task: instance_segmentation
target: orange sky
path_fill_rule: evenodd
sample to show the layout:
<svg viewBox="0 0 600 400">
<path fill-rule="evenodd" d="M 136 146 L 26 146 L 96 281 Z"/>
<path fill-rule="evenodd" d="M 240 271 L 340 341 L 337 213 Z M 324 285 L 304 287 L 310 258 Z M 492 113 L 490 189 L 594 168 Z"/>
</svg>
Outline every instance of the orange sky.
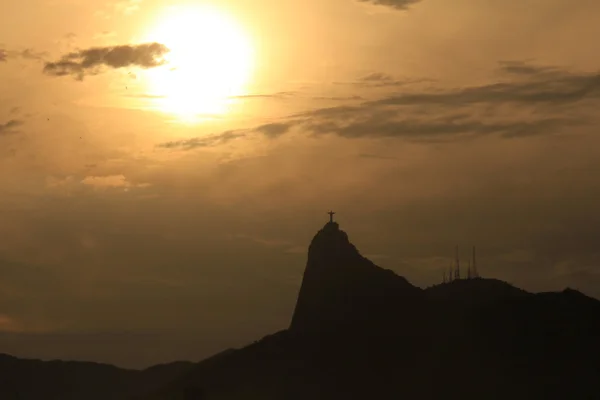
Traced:
<svg viewBox="0 0 600 400">
<path fill-rule="evenodd" d="M 0 332 L 0 351 L 26 357 L 87 359 L 137 367 L 177 359 L 197 360 L 228 347 L 247 343 L 289 324 L 311 237 L 327 220 L 326 212 L 332 207 L 340 224 L 363 254 L 423 287 L 440 281 L 458 243 L 467 258 L 471 244 L 478 245 L 480 274 L 509 281 L 532 291 L 571 287 L 600 298 L 600 209 L 598 110 L 600 103 L 600 60 L 594 39 L 600 36 L 600 3 L 590 0 L 458 1 L 402 1 L 310 0 L 296 3 L 271 0 L 177 1 L 22 0 L 3 3 L 0 13 Z"/>
</svg>

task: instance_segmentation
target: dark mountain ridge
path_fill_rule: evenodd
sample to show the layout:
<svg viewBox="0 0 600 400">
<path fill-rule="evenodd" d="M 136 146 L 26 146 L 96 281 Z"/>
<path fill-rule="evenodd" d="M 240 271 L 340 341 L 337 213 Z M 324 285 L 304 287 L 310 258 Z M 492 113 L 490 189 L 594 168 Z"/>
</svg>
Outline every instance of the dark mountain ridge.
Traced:
<svg viewBox="0 0 600 400">
<path fill-rule="evenodd" d="M 183 399 L 290 399 L 442 399 L 452 398 L 475 399 L 600 399 L 597 383 L 600 379 L 600 302 L 572 289 L 557 292 L 533 294 L 498 280 L 481 278 L 457 281 L 421 289 L 389 270 L 382 269 L 361 255 L 336 222 L 329 222 L 315 236 L 310 244 L 306 268 L 289 329 L 278 332 L 239 350 L 229 350 L 184 369 L 156 390 L 131 389 L 131 383 L 123 384 L 121 374 L 104 380 L 120 396 L 125 393 L 135 400 Z M 102 398 L 88 396 L 78 397 L 72 394 L 61 398 Z"/>
<path fill-rule="evenodd" d="M 65 361 L 56 360 L 44 361 L 33 359 L 21 359 L 0 353 L 0 399 L 58 399 L 104 399 L 127 399 L 134 396 L 152 392 L 165 385 L 192 367 L 194 363 L 188 362 L 177 362 L 159 365 L 140 371 L 119 368 L 111 365 L 89 362 Z"/>
<path fill-rule="evenodd" d="M 570 289 L 561 292 L 533 294 L 496 279 L 459 280 L 423 289 L 413 286 L 404 278 L 377 266 L 362 256 L 335 222 L 329 222 L 317 233 L 310 244 L 305 272 L 290 327 L 242 349 L 232 352 L 211 365 L 200 363 L 185 375 L 144 400 L 184 399 L 183 387 L 203 387 L 205 399 L 390 399 L 399 397 L 425 399 L 469 398 L 506 399 L 600 398 L 596 382 L 600 377 L 598 336 L 600 332 L 600 302 Z"/>
</svg>

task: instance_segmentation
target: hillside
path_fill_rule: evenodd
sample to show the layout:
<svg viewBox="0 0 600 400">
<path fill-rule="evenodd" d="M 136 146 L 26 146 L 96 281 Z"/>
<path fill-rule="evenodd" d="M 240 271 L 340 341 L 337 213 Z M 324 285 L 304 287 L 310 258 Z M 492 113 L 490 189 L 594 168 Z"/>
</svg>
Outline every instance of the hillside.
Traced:
<svg viewBox="0 0 600 400">
<path fill-rule="evenodd" d="M 20 359 L 8 355 L 0 354 L 0 399 L 12 399 L 27 400 L 31 399 L 66 400 L 85 399 L 89 400 L 126 399 L 134 396 L 152 392 L 189 370 L 193 363 L 187 362 L 178 362 L 151 367 L 142 371 L 121 369 L 111 365 L 86 362 L 45 361 L 30 359 Z"/>
<path fill-rule="evenodd" d="M 8 356 L 0 356 L 0 398 L 39 399 L 221 400 L 380 399 L 566 399 L 598 399 L 597 383 L 600 379 L 600 302 L 572 289 L 548 293 L 530 293 L 499 280 L 481 278 L 455 281 L 422 289 L 414 286 L 406 279 L 376 265 L 361 255 L 336 222 L 328 222 L 315 236 L 310 244 L 304 277 L 289 328 L 268 336 L 241 349 L 230 349 L 196 364 L 182 362 L 155 366 L 142 371 L 125 370 L 102 364 L 53 361 L 21 360 Z"/>
<path fill-rule="evenodd" d="M 455 398 L 482 399 L 534 399 L 595 398 L 600 371 L 596 363 L 600 356 L 600 302 L 570 289 L 557 293 L 532 294 L 498 280 L 486 279 L 460 280 L 422 290 L 411 285 L 406 279 L 379 267 L 360 255 L 337 224 L 330 222 L 316 234 L 309 248 L 306 270 L 290 328 L 269 336 L 245 348 L 230 352 L 217 360 L 198 364 L 186 374 L 144 400 L 175 399 L 327 399 L 402 398 L 437 399 Z M 201 388 L 202 395 L 186 395 L 186 388 Z"/>
</svg>

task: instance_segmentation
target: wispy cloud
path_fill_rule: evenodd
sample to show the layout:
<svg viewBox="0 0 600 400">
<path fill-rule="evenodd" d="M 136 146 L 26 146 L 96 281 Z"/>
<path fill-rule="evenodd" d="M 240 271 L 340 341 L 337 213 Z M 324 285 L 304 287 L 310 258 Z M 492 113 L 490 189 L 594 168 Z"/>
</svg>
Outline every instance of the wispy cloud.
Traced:
<svg viewBox="0 0 600 400">
<path fill-rule="evenodd" d="M 190 150 L 200 148 L 212 147 L 217 145 L 224 144 L 232 140 L 246 136 L 246 132 L 242 131 L 231 130 L 218 134 L 207 136 L 166 142 L 158 145 L 158 147 L 168 149 L 173 149 Z"/>
<path fill-rule="evenodd" d="M 71 75 L 80 80 L 87 74 L 96 74 L 99 67 L 104 66 L 116 69 L 119 68 L 135 66 L 143 68 L 151 68 L 160 66 L 165 64 L 163 57 L 169 50 L 167 47 L 159 43 L 146 43 L 137 45 L 123 45 L 108 47 L 95 47 L 70 53 L 63 55 L 57 62 L 49 62 L 45 64 L 44 71 L 47 75 L 60 76 Z"/>
<path fill-rule="evenodd" d="M 16 133 L 16 128 L 22 125 L 23 123 L 22 121 L 14 119 L 12 119 L 3 124 L 0 123 L 0 136 L 13 133 Z"/>
<path fill-rule="evenodd" d="M 549 67 L 539 67 L 517 62 L 500 62 L 500 73 L 509 76 L 510 80 L 463 88 L 406 91 L 362 103 L 315 109 L 293 115 L 278 121 L 245 130 L 230 131 L 210 136 L 165 143 L 159 147 L 187 150 L 224 144 L 231 140 L 254 134 L 261 134 L 268 138 L 276 138 L 296 128 L 300 131 L 315 136 L 331 134 L 346 138 L 395 138 L 418 142 L 441 142 L 473 139 L 484 136 L 497 135 L 506 138 L 516 138 L 558 133 L 565 128 L 576 128 L 593 122 L 595 117 L 584 108 L 574 107 L 585 101 L 600 101 L 600 75 L 596 73 L 576 73 Z M 394 82 L 393 77 L 383 74 L 372 74 L 363 78 L 362 82 Z"/>
<path fill-rule="evenodd" d="M 422 0 L 358 0 L 359 2 L 370 3 L 377 5 L 385 6 L 393 8 L 399 10 L 406 10 L 412 5 L 421 1 Z"/>
<path fill-rule="evenodd" d="M 0 62 L 5 62 L 11 59 L 20 58 L 30 60 L 42 60 L 49 55 L 47 52 L 39 52 L 29 48 L 21 50 L 16 50 L 0 49 Z"/>
<path fill-rule="evenodd" d="M 293 122 L 285 122 L 280 122 L 264 124 L 250 129 L 231 130 L 216 134 L 205 136 L 179 140 L 162 143 L 158 145 L 159 148 L 185 150 L 191 150 L 199 148 L 207 148 L 225 144 L 233 140 L 243 138 L 253 134 L 261 134 L 272 139 L 276 138 L 288 132 L 294 126 Z"/>
<path fill-rule="evenodd" d="M 149 186 L 149 184 L 134 184 L 129 181 L 124 175 L 111 175 L 109 176 L 88 176 L 84 178 L 81 182 L 85 185 L 91 186 L 95 189 L 100 189 L 117 188 L 128 189 L 134 187 L 140 188 Z"/>
<path fill-rule="evenodd" d="M 330 133 L 349 138 L 372 137 L 395 137 L 413 140 L 442 140 L 496 134 L 509 138 L 550 133 L 567 126 L 576 126 L 589 123 L 594 116 L 575 111 L 572 106 L 584 101 L 600 101 L 600 73 L 576 73 L 549 67 L 540 67 L 514 62 L 500 64 L 500 71 L 512 79 L 478 86 L 445 90 L 417 91 L 406 91 L 356 105 L 346 105 L 312 110 L 293 116 L 288 123 L 300 126 L 306 132 L 318 135 Z M 374 74 L 366 77 L 363 81 L 382 82 L 392 81 L 391 77 L 383 74 Z"/>
</svg>

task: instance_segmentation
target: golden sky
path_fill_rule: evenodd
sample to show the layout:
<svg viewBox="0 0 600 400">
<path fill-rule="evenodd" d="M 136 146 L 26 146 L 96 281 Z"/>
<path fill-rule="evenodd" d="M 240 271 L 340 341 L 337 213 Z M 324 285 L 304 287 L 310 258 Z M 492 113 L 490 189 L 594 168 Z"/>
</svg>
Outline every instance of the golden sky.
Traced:
<svg viewBox="0 0 600 400">
<path fill-rule="evenodd" d="M 594 0 L 453 0 L 308 0 L 296 3 L 271 0 L 182 1 L 134 0 L 8 0 L 0 8 L 0 333 L 0 351 L 26 357 L 86 359 L 137 367 L 178 359 L 198 360 L 224 348 L 248 343 L 289 324 L 311 237 L 327 220 L 326 210 L 335 209 L 338 222 L 364 255 L 423 287 L 440 281 L 458 243 L 466 263 L 470 245 L 478 245 L 480 273 L 532 290 L 557 290 L 569 286 L 600 298 L 600 205 L 598 110 L 600 105 L 599 2 Z"/>
</svg>

